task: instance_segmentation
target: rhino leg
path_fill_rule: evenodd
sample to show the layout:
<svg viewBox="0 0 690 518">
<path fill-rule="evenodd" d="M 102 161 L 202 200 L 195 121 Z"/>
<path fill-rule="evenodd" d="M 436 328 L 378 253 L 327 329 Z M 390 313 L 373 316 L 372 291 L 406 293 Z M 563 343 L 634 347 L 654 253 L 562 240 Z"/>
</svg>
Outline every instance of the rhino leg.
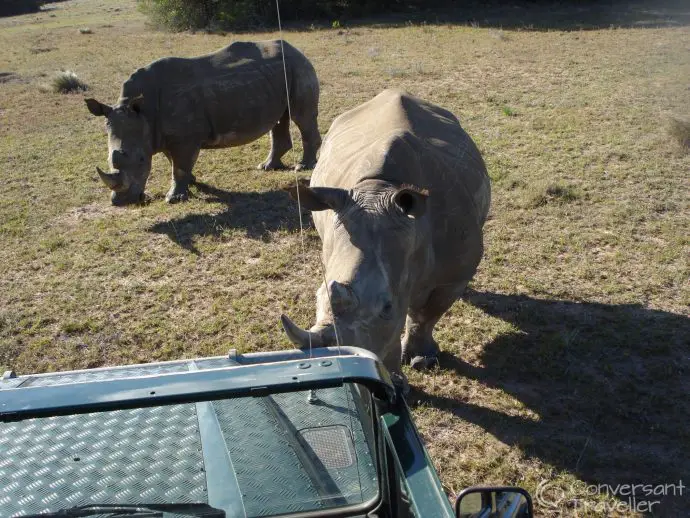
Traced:
<svg viewBox="0 0 690 518">
<path fill-rule="evenodd" d="M 437 359 L 440 351 L 437 343 L 433 338 L 433 329 L 442 316 L 463 293 L 469 281 L 464 281 L 458 285 L 440 287 L 433 290 L 422 308 L 416 309 L 410 308 L 407 315 L 405 333 L 402 342 L 402 363 L 409 363 L 414 369 L 425 369 L 437 363 Z"/>
<path fill-rule="evenodd" d="M 171 203 L 175 203 L 187 200 L 189 196 L 189 186 L 197 181 L 191 172 L 199 154 L 199 148 L 180 147 L 176 147 L 174 151 L 166 152 L 166 155 L 172 163 L 172 180 L 171 187 L 165 198 L 166 202 Z"/>
<path fill-rule="evenodd" d="M 289 127 L 289 117 L 287 109 L 283 115 L 272 129 L 270 133 L 271 137 L 271 149 L 266 160 L 257 166 L 258 169 L 267 170 L 285 169 L 287 167 L 281 162 L 281 157 L 292 148 L 292 142 Z"/>
<path fill-rule="evenodd" d="M 321 144 L 321 138 L 318 129 L 317 118 L 317 114 L 311 114 L 307 116 L 298 113 L 293 115 L 296 124 L 299 128 L 303 143 L 303 156 L 301 161 L 296 167 L 297 170 L 308 169 L 313 169 L 317 161 L 317 152 Z"/>
</svg>

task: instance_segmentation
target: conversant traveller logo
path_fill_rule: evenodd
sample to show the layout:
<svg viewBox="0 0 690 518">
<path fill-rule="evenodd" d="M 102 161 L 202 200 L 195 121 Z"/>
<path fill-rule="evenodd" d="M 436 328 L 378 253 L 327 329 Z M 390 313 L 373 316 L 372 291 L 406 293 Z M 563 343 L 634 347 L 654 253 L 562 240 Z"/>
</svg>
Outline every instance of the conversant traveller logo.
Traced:
<svg viewBox="0 0 690 518">
<path fill-rule="evenodd" d="M 565 507 L 606 514 L 617 512 L 624 513 L 631 511 L 641 513 L 652 513 L 665 496 L 682 496 L 687 488 L 680 479 L 677 483 L 650 484 L 638 483 L 604 484 L 593 484 L 585 485 L 578 483 L 568 487 L 555 481 L 543 480 L 538 485 L 535 495 L 535 501 L 545 508 L 556 509 Z"/>
</svg>

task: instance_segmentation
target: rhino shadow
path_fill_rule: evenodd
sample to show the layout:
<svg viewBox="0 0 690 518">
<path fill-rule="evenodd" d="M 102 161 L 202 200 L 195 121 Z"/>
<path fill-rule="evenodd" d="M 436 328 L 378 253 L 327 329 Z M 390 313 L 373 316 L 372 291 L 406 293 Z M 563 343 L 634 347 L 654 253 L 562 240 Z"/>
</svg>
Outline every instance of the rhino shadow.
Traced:
<svg viewBox="0 0 690 518">
<path fill-rule="evenodd" d="M 491 315 L 513 324 L 515 332 L 498 336 L 485 346 L 479 368 L 449 353 L 442 353 L 439 363 L 442 370 L 450 370 L 511 395 L 540 417 L 533 420 L 415 389 L 411 393 L 410 404 L 428 404 L 481 427 L 504 443 L 519 447 L 526 455 L 573 474 L 590 484 L 675 484 L 687 474 L 690 412 L 689 397 L 690 319 L 678 314 L 649 309 L 633 304 L 615 305 L 557 300 L 542 300 L 524 296 L 468 291 L 466 300 Z M 656 507 L 654 516 L 675 516 L 681 499 L 669 497 Z"/>
<path fill-rule="evenodd" d="M 201 255 L 195 244 L 196 238 L 206 236 L 219 236 L 229 229 L 245 229 L 247 237 L 264 241 L 270 240 L 271 231 L 286 230 L 290 232 L 298 232 L 300 228 L 299 214 L 295 202 L 283 190 L 256 192 L 240 192 L 226 191 L 198 181 L 194 187 L 205 201 L 212 203 L 222 203 L 227 205 L 227 209 L 220 213 L 212 214 L 192 214 L 155 224 L 147 229 L 151 232 L 166 235 L 180 246 L 197 255 Z M 307 211 L 303 211 L 302 218 L 304 229 L 308 228 L 311 223 L 311 214 Z"/>
<path fill-rule="evenodd" d="M 48 3 L 53 4 L 64 1 L 66 0 L 51 0 L 48 2 L 45 0 L 4 0 L 0 4 L 0 17 L 8 17 L 40 12 L 51 11 L 57 9 L 57 6 L 53 5 L 48 6 L 44 5 Z"/>
</svg>

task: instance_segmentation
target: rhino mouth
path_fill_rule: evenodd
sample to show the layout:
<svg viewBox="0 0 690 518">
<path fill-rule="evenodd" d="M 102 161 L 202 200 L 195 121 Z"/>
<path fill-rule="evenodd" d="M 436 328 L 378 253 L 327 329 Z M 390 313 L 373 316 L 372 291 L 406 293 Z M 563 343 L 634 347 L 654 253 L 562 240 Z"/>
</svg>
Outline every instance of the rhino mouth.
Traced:
<svg viewBox="0 0 690 518">
<path fill-rule="evenodd" d="M 113 191 L 111 194 L 111 201 L 112 205 L 122 207 L 120 206 L 133 205 L 145 205 L 150 201 L 144 192 L 138 193 L 131 193 L 127 191 L 121 192 Z"/>
<path fill-rule="evenodd" d="M 143 189 L 135 182 L 130 182 L 128 174 L 121 170 L 117 170 L 110 172 L 105 172 L 98 167 L 95 167 L 102 182 L 111 190 L 111 203 L 116 206 L 123 206 L 133 204 L 143 204 L 148 202 L 148 198 L 145 194 Z"/>
</svg>

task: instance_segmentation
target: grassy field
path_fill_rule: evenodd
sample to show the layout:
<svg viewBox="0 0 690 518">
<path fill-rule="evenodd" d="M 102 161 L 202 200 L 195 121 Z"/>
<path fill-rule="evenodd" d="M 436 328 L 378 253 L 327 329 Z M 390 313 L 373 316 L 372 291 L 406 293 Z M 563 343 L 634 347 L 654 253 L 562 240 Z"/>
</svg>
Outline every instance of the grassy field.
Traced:
<svg viewBox="0 0 690 518">
<path fill-rule="evenodd" d="M 690 468 L 690 334 L 689 229 L 690 155 L 672 121 L 690 116 L 690 29 L 682 24 L 659 27 L 529 31 L 470 25 L 413 23 L 397 27 L 363 26 L 289 32 L 285 37 L 311 59 L 320 77 L 322 92 L 320 123 L 324 135 L 334 117 L 389 87 L 401 88 L 453 111 L 483 151 L 493 182 L 493 207 L 486 229 L 486 254 L 466 299 L 457 303 L 438 325 L 437 338 L 444 352 L 438 369 L 426 374 L 411 372 L 411 406 L 449 496 L 472 484 L 518 484 L 538 495 L 539 516 L 638 516 L 646 510 L 589 488 L 590 484 L 677 484 Z M 263 173 L 254 169 L 269 150 L 267 137 L 241 148 L 202 152 L 195 171 L 201 182 L 188 203 L 171 206 L 162 201 L 170 181 L 167 160 L 156 156 L 148 190 L 153 202 L 143 207 L 114 209 L 93 167 L 106 167 L 107 150 L 103 124 L 87 112 L 83 95 L 114 103 L 122 82 L 138 67 L 165 55 L 195 56 L 228 44 L 234 35 L 170 34 L 148 30 L 133 1 L 71 0 L 39 13 L 0 19 L 0 367 L 26 373 L 223 354 L 230 348 L 248 351 L 291 347 L 278 325 L 281 311 L 306 327 L 313 322 L 320 242 L 312 227 L 306 235 L 307 254 L 301 254 L 297 208 L 280 189 L 294 180 L 291 172 Z M 72 70 L 90 87 L 86 94 L 56 94 L 44 87 L 60 69 Z M 687 513 L 686 498 L 655 495 L 652 515 L 674 517 Z M 277 37 L 273 32 L 237 37 L 255 39 Z"/>
</svg>

